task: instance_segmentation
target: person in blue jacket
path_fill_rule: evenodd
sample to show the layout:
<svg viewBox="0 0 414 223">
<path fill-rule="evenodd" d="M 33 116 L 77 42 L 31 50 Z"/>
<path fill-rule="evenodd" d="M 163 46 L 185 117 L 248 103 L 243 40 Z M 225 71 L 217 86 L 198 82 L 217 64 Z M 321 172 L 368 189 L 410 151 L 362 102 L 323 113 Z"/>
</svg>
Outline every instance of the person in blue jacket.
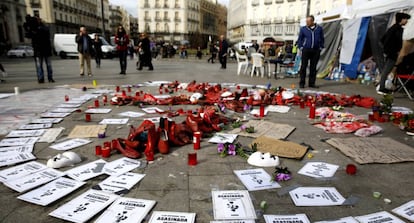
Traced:
<svg viewBox="0 0 414 223">
<path fill-rule="evenodd" d="M 316 76 L 317 72 L 316 67 L 320 57 L 320 53 L 324 46 L 324 35 L 323 28 L 315 23 L 315 19 L 313 15 L 306 17 L 306 26 L 301 27 L 297 43 L 299 48 L 301 51 L 302 59 L 302 63 L 300 71 L 300 81 L 299 85 L 301 89 L 305 87 L 305 82 L 308 63 L 310 62 L 309 85 L 310 88 L 318 88 L 315 83 L 316 81 Z"/>
</svg>

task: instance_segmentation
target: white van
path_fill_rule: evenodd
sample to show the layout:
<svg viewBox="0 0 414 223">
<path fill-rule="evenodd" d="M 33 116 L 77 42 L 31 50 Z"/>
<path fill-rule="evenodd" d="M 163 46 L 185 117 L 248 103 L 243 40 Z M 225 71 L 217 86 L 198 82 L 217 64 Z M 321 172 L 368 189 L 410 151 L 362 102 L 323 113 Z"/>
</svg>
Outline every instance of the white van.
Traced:
<svg viewBox="0 0 414 223">
<path fill-rule="evenodd" d="M 76 41 L 75 43 L 76 34 L 55 34 L 54 37 L 54 48 L 57 55 L 64 59 L 68 57 L 78 57 L 77 45 Z M 99 37 L 101 38 L 103 44 L 101 48 L 103 54 L 103 58 L 112 58 L 116 53 L 116 48 L 108 43 L 103 37 Z M 93 38 L 94 38 L 94 34 L 88 34 Z"/>
</svg>

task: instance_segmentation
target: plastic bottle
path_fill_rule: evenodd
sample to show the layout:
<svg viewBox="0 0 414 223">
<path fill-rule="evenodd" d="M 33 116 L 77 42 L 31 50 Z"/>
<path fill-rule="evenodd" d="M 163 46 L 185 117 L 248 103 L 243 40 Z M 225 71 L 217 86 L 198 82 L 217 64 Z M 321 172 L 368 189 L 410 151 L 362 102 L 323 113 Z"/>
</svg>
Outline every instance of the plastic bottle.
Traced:
<svg viewBox="0 0 414 223">
<path fill-rule="evenodd" d="M 335 81 L 339 81 L 340 76 L 339 69 L 337 68 L 335 68 L 334 73 L 334 79 Z"/>
<path fill-rule="evenodd" d="M 366 72 L 364 78 L 364 84 L 366 85 L 370 85 L 371 81 L 371 77 L 369 72 Z"/>
<path fill-rule="evenodd" d="M 344 70 L 341 70 L 340 75 L 340 79 L 339 77 L 340 81 L 341 82 L 345 82 L 345 77 Z"/>
</svg>

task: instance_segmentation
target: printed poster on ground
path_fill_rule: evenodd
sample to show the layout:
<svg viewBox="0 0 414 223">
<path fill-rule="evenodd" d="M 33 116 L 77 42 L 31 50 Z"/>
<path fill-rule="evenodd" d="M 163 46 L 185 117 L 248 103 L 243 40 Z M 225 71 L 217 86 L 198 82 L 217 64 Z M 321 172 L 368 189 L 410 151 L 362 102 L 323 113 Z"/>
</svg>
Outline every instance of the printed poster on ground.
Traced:
<svg viewBox="0 0 414 223">
<path fill-rule="evenodd" d="M 120 196 L 90 189 L 84 193 L 65 204 L 61 206 L 57 209 L 48 214 L 48 215 L 68 221 L 79 223 L 82 223 L 87 221 L 108 206 Z"/>
<path fill-rule="evenodd" d="M 265 190 L 270 189 L 279 188 L 281 187 L 277 182 L 272 180 L 272 178 L 264 169 L 260 168 L 256 169 L 240 170 L 235 170 L 234 172 L 237 176 L 242 182 L 249 191 Z"/>
<path fill-rule="evenodd" d="M 256 219 L 256 215 L 248 190 L 230 190 L 228 191 L 212 191 L 212 195 L 214 218 L 216 220 L 227 220 L 248 219 Z"/>
</svg>

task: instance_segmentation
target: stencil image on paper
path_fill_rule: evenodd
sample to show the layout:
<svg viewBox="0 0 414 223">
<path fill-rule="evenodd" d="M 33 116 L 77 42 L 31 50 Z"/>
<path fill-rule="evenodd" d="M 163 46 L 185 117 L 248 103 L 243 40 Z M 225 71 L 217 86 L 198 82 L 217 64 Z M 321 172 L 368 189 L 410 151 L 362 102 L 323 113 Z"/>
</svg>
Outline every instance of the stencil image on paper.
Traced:
<svg viewBox="0 0 414 223">
<path fill-rule="evenodd" d="M 64 173 L 60 171 L 52 169 L 53 168 L 47 168 L 26 176 L 8 181 L 4 181 L 4 185 L 18 192 L 23 192 L 31 189 L 51 181 L 59 177 L 64 175 Z"/>
<path fill-rule="evenodd" d="M 292 199 L 296 206 L 332 206 L 341 205 L 344 203 L 345 199 L 334 187 L 299 187 L 289 192 Z"/>
<path fill-rule="evenodd" d="M 43 164 L 36 161 L 32 161 L 23 164 L 5 169 L 1 171 L 0 172 L 0 182 L 10 181 L 14 179 L 20 178 L 24 176 L 29 175 L 44 169 L 48 168 L 47 166 Z"/>
<path fill-rule="evenodd" d="M 109 175 L 115 175 L 115 176 L 123 174 L 132 170 L 139 167 L 141 163 L 139 160 L 132 159 L 130 158 L 124 157 L 113 161 L 106 164 L 104 168 L 104 172 Z"/>
<path fill-rule="evenodd" d="M 65 172 L 67 175 L 73 179 L 80 181 L 84 181 L 95 177 L 100 175 L 104 173 L 103 168 L 107 162 L 104 160 L 101 159 L 94 161 L 71 169 Z"/>
</svg>

